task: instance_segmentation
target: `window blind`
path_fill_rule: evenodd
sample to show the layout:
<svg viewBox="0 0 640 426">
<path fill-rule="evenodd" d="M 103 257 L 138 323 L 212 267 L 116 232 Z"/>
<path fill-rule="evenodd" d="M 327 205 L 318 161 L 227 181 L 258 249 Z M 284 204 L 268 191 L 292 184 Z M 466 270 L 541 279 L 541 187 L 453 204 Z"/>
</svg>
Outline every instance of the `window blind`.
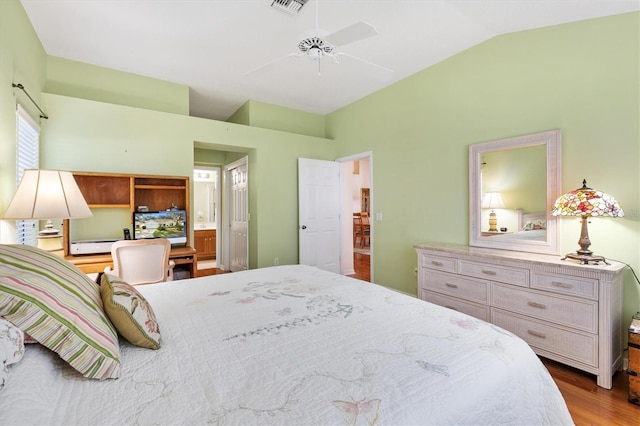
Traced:
<svg viewBox="0 0 640 426">
<path fill-rule="evenodd" d="M 35 169 L 39 168 L 39 141 L 40 127 L 29 115 L 21 105 L 17 105 L 16 116 L 16 189 L 19 184 L 26 169 Z M 20 220 L 16 222 L 16 243 L 19 244 L 37 246 L 38 224 L 38 220 Z"/>
</svg>

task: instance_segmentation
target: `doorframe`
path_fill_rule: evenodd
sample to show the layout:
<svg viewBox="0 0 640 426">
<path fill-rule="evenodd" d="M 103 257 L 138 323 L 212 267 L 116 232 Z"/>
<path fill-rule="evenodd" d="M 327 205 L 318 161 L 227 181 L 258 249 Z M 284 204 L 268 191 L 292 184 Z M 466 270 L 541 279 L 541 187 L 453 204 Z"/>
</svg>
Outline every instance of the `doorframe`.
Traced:
<svg viewBox="0 0 640 426">
<path fill-rule="evenodd" d="M 214 213 L 216 230 L 219 230 L 221 226 L 222 208 L 223 176 L 222 169 L 220 166 L 204 165 L 196 163 L 193 168 L 194 170 L 206 170 L 214 172 L 217 174 L 216 185 L 216 192 Z M 221 253 L 221 249 L 220 245 L 222 237 L 220 238 L 216 238 L 216 253 Z M 194 231 L 198 229 L 197 225 L 195 225 L 197 221 L 195 218 L 193 227 Z M 194 176 L 194 188 L 196 181 Z M 220 256 L 216 256 L 216 262 L 218 259 Z M 191 210 L 195 212 L 195 209 Z M 208 218 L 206 222 L 209 222 Z"/>
<path fill-rule="evenodd" d="M 221 260 L 218 264 L 218 267 L 225 270 L 230 270 L 230 231 L 231 225 L 230 221 L 231 203 L 230 197 L 231 191 L 232 180 L 230 179 L 231 175 L 231 170 L 243 165 L 246 167 L 247 189 L 248 190 L 250 175 L 249 177 L 248 156 L 245 156 L 237 160 L 224 166 L 224 173 L 222 174 L 224 193 L 224 214 L 222 234 L 222 253 Z M 249 264 L 249 224 L 247 225 L 247 254 L 247 267 Z M 251 221 L 249 210 L 249 197 L 247 193 L 246 216 L 249 222 Z"/>
<path fill-rule="evenodd" d="M 352 162 L 357 160 L 368 159 L 370 172 L 369 177 L 370 199 L 369 197 L 370 237 L 370 281 L 374 283 L 374 248 L 375 240 L 373 237 L 374 233 L 375 221 L 373 177 L 374 175 L 373 154 L 372 150 L 359 153 L 339 158 L 334 161 L 341 163 Z M 348 244 L 351 248 L 350 253 L 345 253 L 343 249 L 347 246 L 345 240 L 353 241 L 353 236 L 352 232 L 347 232 L 342 225 L 340 231 L 341 270 L 345 272 L 343 267 L 345 258 L 349 255 L 353 260 L 353 244 Z M 340 205 L 341 216 L 347 214 L 350 220 L 353 213 L 350 205 L 346 206 Z M 344 181 L 341 167 L 340 186 L 340 199 L 342 200 L 345 194 Z M 351 195 L 353 191 L 349 190 Z"/>
</svg>

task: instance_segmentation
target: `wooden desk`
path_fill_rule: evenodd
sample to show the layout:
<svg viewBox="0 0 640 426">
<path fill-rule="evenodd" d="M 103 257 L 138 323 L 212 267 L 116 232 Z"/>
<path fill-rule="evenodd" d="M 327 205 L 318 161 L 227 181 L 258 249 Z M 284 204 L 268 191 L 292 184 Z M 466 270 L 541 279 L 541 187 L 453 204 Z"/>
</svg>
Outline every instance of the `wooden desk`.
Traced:
<svg viewBox="0 0 640 426">
<path fill-rule="evenodd" d="M 80 255 L 70 255 L 65 257 L 65 259 L 77 266 L 86 274 L 103 272 L 106 266 L 113 268 L 113 261 L 110 253 L 102 254 Z M 185 268 L 189 270 L 190 277 L 196 277 L 197 273 L 197 250 L 188 246 L 171 247 L 170 259 L 174 261 L 176 266 L 174 270 L 174 275 L 176 269 Z"/>
</svg>

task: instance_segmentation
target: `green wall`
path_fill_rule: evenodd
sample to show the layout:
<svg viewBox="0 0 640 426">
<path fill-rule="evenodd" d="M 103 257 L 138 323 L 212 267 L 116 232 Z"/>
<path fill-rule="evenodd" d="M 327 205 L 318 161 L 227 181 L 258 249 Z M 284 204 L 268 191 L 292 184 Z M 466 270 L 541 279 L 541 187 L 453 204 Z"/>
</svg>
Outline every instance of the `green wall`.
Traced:
<svg viewBox="0 0 640 426">
<path fill-rule="evenodd" d="M 0 211 L 4 211 L 12 199 L 16 186 L 15 178 L 16 174 L 15 162 L 16 154 L 15 146 L 16 132 L 15 119 L 16 104 L 20 103 L 35 119 L 39 116 L 39 112 L 22 90 L 13 88 L 12 83 L 23 84 L 29 94 L 36 102 L 40 103 L 40 93 L 45 84 L 46 72 L 46 55 L 20 3 L 16 1 L 0 1 Z M 13 225 L 0 220 L 0 239 L 8 235 L 15 241 L 13 233 Z"/>
<path fill-rule="evenodd" d="M 288 132 L 320 137 L 325 137 L 325 117 L 317 114 L 309 113 L 266 103 L 249 100 L 232 115 L 226 121 L 256 127 L 268 128 Z"/>
<path fill-rule="evenodd" d="M 524 214 L 542 212 L 546 209 L 546 150 L 544 145 L 491 152 L 482 156 L 482 195 L 488 192 L 499 192 L 507 209 L 522 209 Z"/>
<path fill-rule="evenodd" d="M 204 119 L 70 97 L 43 93 L 42 100 L 51 119 L 43 126 L 41 156 L 44 168 L 122 173 L 135 173 L 192 176 L 194 161 L 194 142 L 219 151 L 229 151 L 226 157 L 248 155 L 250 179 L 250 268 L 272 266 L 274 257 L 279 257 L 282 263 L 297 263 L 298 256 L 297 235 L 297 158 L 301 156 L 322 159 L 335 159 L 335 142 L 325 139 Z M 243 149 L 247 154 L 236 152 Z"/>
<path fill-rule="evenodd" d="M 153 110 L 189 115 L 189 87 L 183 85 L 146 77 L 52 56 L 47 56 L 47 80 L 44 91 L 50 93 L 117 104 L 133 106 Z"/>
<path fill-rule="evenodd" d="M 411 293 L 416 291 L 416 277 L 413 270 L 418 260 L 412 245 L 428 241 L 468 244 L 468 150 L 470 144 L 554 129 L 562 129 L 562 191 L 575 190 L 586 177 L 591 187 L 613 194 L 626 210 L 626 217 L 619 219 L 593 219 L 589 229 L 593 252 L 631 264 L 640 272 L 640 66 L 640 13 L 622 15 L 504 35 L 474 47 L 329 115 L 327 119 L 327 135 L 338 143 L 338 157 L 372 150 L 374 166 L 372 195 L 376 212 L 383 213 L 384 220 L 374 225 L 374 268 L 376 282 Z M 561 253 L 576 251 L 580 229 L 578 220 L 562 219 Z M 625 277 L 625 318 L 640 309 L 640 288 L 627 270 Z"/>
</svg>

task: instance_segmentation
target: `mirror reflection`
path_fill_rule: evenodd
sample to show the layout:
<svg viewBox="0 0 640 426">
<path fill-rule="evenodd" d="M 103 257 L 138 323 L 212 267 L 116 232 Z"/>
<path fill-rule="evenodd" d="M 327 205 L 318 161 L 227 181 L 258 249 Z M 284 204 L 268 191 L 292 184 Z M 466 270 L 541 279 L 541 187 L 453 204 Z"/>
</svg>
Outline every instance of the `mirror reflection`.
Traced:
<svg viewBox="0 0 640 426">
<path fill-rule="evenodd" d="M 513 233 L 524 228 L 523 217 L 537 216 L 544 219 L 546 206 L 546 152 L 544 144 L 530 147 L 510 149 L 485 153 L 481 158 L 481 197 L 482 219 L 481 230 L 486 231 L 496 231 L 504 233 Z M 506 210 L 496 214 L 498 220 L 496 229 L 491 229 L 488 222 L 490 211 L 496 208 Z M 546 239 L 546 227 L 539 227 L 541 232 L 520 234 L 525 238 Z M 502 206 L 495 205 L 495 198 L 502 202 Z"/>
<path fill-rule="evenodd" d="M 550 216 L 551 205 L 559 192 L 560 172 L 559 161 L 560 131 L 553 131 L 472 145 L 470 149 L 470 245 L 477 246 L 546 253 L 557 253 L 557 219 Z"/>
<path fill-rule="evenodd" d="M 193 208 L 194 214 L 194 229 L 216 229 L 218 215 L 219 199 L 219 168 L 198 167 L 194 169 L 194 181 L 193 186 L 194 198 L 194 204 Z"/>
</svg>

